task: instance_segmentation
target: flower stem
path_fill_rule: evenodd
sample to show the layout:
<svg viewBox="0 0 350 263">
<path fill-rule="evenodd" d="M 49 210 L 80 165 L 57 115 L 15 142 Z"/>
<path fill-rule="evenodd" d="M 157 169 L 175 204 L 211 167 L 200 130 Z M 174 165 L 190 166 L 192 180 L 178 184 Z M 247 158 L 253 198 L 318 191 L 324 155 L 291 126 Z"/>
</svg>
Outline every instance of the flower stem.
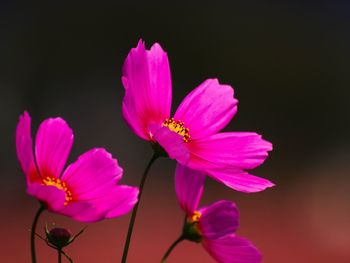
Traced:
<svg viewBox="0 0 350 263">
<path fill-rule="evenodd" d="M 73 263 L 73 261 L 62 249 L 61 252 L 66 258 L 70 263 Z"/>
<path fill-rule="evenodd" d="M 57 249 L 58 255 L 58 263 L 61 263 L 62 259 L 62 250 L 61 249 Z"/>
<path fill-rule="evenodd" d="M 36 263 L 37 261 L 36 262 L 35 244 L 35 238 L 36 226 L 39 218 L 41 214 L 45 209 L 45 207 L 42 203 L 40 206 L 40 207 L 37 212 L 35 216 L 32 224 L 30 240 L 31 242 L 31 251 L 32 263 Z"/>
<path fill-rule="evenodd" d="M 159 156 L 160 155 L 155 152 L 149 162 L 144 172 L 139 186 L 139 190 L 138 201 L 134 207 L 132 213 L 131 219 L 130 219 L 128 231 L 127 236 L 124 247 L 123 255 L 121 263 L 125 263 L 126 261 L 129 247 L 135 221 L 139 204 L 140 204 L 142 194 L 144 185 L 149 171 L 151 167 L 154 162 Z"/>
<path fill-rule="evenodd" d="M 66 251 L 65 253 L 62 249 L 61 251 L 64 257 L 65 255 L 66 259 L 69 259 L 67 260 L 71 263 L 73 263 L 73 259 L 70 258 L 66 253 Z"/>
<path fill-rule="evenodd" d="M 169 248 L 163 257 L 161 261 L 161 263 L 165 263 L 168 257 L 172 251 L 181 241 L 185 240 L 185 238 L 183 235 L 181 236 L 176 240 L 175 241 Z"/>
</svg>

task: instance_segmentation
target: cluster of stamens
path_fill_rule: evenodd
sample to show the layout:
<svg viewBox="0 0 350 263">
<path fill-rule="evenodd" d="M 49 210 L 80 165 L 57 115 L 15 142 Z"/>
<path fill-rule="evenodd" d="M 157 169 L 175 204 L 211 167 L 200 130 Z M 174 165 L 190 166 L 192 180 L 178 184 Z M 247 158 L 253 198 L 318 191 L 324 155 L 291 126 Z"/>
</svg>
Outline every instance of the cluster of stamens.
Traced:
<svg viewBox="0 0 350 263">
<path fill-rule="evenodd" d="M 166 118 L 164 122 L 163 121 L 163 126 L 168 127 L 171 131 L 175 132 L 183 137 L 183 141 L 186 142 L 188 142 L 190 138 L 189 132 L 189 128 L 187 128 L 184 126 L 184 122 L 180 121 L 182 120 L 175 121 L 174 118 Z"/>
<path fill-rule="evenodd" d="M 199 220 L 202 214 L 200 214 L 202 213 L 198 211 L 194 211 L 194 212 L 190 218 L 189 219 L 190 222 L 193 223 L 199 222 Z"/>
<path fill-rule="evenodd" d="M 72 194 L 70 190 L 68 188 L 65 182 L 62 181 L 58 178 L 46 176 L 42 181 L 44 185 L 49 186 L 55 186 L 56 188 L 64 191 L 66 195 L 65 198 L 66 201 L 65 201 L 64 205 L 66 205 L 71 201 L 73 200 Z"/>
</svg>

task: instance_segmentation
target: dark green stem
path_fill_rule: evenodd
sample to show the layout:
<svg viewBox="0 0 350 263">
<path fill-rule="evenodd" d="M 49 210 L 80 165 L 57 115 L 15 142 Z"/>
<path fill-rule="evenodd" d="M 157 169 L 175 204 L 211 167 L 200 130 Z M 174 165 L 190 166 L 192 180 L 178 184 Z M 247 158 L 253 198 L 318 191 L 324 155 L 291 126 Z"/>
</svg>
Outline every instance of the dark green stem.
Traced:
<svg viewBox="0 0 350 263">
<path fill-rule="evenodd" d="M 165 263 L 168 257 L 172 251 L 178 244 L 184 240 L 185 240 L 184 236 L 180 236 L 169 248 L 163 257 L 161 261 L 161 263 Z"/>
<path fill-rule="evenodd" d="M 130 219 L 128 231 L 124 247 L 123 255 L 121 263 L 125 263 L 126 261 L 129 247 L 132 234 L 135 221 L 139 204 L 140 204 L 142 194 L 144 185 L 149 171 L 151 167 L 154 162 L 159 156 L 160 155 L 155 152 L 152 157 L 147 166 L 144 172 L 139 186 L 139 190 L 138 201 L 134 207 L 132 213 L 131 219 Z"/>
<path fill-rule="evenodd" d="M 62 249 L 61 251 L 62 253 L 67 259 L 70 263 L 73 263 L 73 261 Z"/>
<path fill-rule="evenodd" d="M 58 255 L 58 263 L 61 263 L 62 259 L 62 250 L 61 249 L 57 249 Z"/>
<path fill-rule="evenodd" d="M 35 238 L 36 226 L 39 218 L 41 214 L 45 209 L 45 207 L 42 203 L 41 205 L 35 216 L 32 224 L 30 240 L 31 242 L 31 253 L 32 263 L 36 263 L 37 261 L 36 262 L 35 244 Z"/>
</svg>

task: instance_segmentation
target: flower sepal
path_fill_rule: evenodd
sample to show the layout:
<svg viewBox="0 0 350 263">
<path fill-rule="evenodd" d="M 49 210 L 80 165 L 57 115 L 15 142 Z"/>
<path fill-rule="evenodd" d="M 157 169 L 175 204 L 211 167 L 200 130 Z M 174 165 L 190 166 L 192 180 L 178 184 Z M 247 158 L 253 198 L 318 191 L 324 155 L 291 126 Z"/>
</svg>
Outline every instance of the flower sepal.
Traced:
<svg viewBox="0 0 350 263">
<path fill-rule="evenodd" d="M 183 239 L 185 239 L 193 242 L 200 243 L 202 240 L 202 236 L 199 229 L 198 221 L 194 221 L 186 218 L 183 228 L 183 231 L 182 235 Z"/>
</svg>

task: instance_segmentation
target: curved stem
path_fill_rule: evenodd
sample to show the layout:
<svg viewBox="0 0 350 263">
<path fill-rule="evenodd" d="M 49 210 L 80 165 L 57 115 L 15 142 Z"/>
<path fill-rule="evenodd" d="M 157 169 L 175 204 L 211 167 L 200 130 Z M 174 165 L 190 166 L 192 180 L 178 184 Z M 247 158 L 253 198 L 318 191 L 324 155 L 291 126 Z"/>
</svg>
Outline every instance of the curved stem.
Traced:
<svg viewBox="0 0 350 263">
<path fill-rule="evenodd" d="M 159 156 L 157 153 L 154 153 L 147 166 L 144 172 L 139 186 L 139 190 L 138 201 L 134 207 L 132 213 L 131 219 L 130 219 L 128 231 L 124 247 L 123 255 L 121 263 L 125 263 L 127 258 L 128 252 L 129 247 L 135 221 L 139 204 L 140 204 L 142 194 L 144 185 L 149 171 L 151 167 L 154 162 Z"/>
<path fill-rule="evenodd" d="M 62 250 L 61 249 L 57 249 L 58 255 L 58 263 L 61 263 L 62 259 L 62 252 L 61 254 Z"/>
<path fill-rule="evenodd" d="M 30 240 L 31 242 L 31 253 L 32 263 L 36 263 L 35 243 L 35 236 L 36 226 L 39 218 L 41 214 L 45 209 L 44 205 L 41 204 L 41 205 L 35 216 L 32 224 Z"/>
<path fill-rule="evenodd" d="M 184 236 L 180 236 L 169 248 L 163 257 L 161 261 L 161 263 L 165 263 L 168 257 L 172 251 L 181 241 L 185 240 Z"/>
</svg>

